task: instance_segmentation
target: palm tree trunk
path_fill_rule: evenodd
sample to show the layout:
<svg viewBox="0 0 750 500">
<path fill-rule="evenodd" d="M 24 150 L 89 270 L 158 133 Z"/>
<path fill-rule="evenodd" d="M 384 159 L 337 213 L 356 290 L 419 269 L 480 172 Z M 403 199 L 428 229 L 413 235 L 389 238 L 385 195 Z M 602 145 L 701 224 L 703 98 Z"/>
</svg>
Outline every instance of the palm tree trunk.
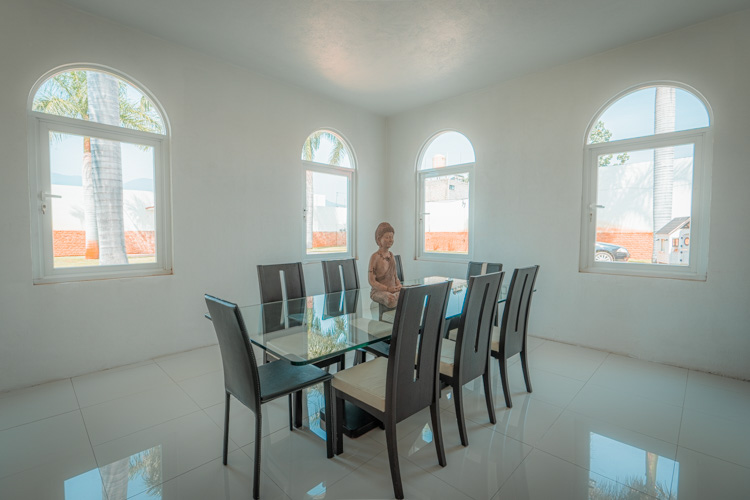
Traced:
<svg viewBox="0 0 750 500">
<path fill-rule="evenodd" d="M 652 262 L 656 263 L 657 251 L 656 232 L 672 219 L 672 203 L 674 168 L 674 147 L 669 147 L 654 149 L 654 168 L 653 235 Z M 675 131 L 675 89 L 671 87 L 657 87 L 655 102 L 655 134 Z"/>
<path fill-rule="evenodd" d="M 85 255 L 85 259 L 99 259 L 98 230 L 96 222 L 96 206 L 94 200 L 94 193 L 91 151 L 91 141 L 89 137 L 84 137 L 84 149 L 82 178 L 84 202 Z"/>
<path fill-rule="evenodd" d="M 122 166 L 120 143 L 113 141 L 91 138 L 91 155 L 93 190 L 99 241 L 100 265 L 128 264 L 125 245 L 123 203 Z M 89 114 L 91 121 L 119 126 L 119 85 L 117 79 L 107 74 L 96 72 L 87 72 Z"/>
</svg>

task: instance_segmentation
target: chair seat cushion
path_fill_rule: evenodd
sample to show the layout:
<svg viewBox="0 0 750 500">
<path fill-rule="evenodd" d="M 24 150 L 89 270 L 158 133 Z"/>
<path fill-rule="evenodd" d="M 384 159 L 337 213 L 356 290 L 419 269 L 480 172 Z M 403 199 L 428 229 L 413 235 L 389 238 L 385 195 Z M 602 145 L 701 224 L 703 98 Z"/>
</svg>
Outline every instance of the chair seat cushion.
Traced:
<svg viewBox="0 0 750 500">
<path fill-rule="evenodd" d="M 355 366 L 336 373 L 333 378 L 332 383 L 333 388 L 367 404 L 380 411 L 385 412 L 385 398 L 388 358 L 380 357 L 373 360 Z"/>
<path fill-rule="evenodd" d="M 371 344 L 365 347 L 364 350 L 373 354 L 380 357 L 388 357 L 390 350 L 390 343 L 384 341 Z"/>
<path fill-rule="evenodd" d="M 500 334 L 500 328 L 496 326 L 493 326 L 492 330 L 491 339 L 491 351 L 499 352 L 500 350 L 499 344 Z"/>
<path fill-rule="evenodd" d="M 258 366 L 261 390 L 261 402 L 266 402 L 297 391 L 306 387 L 331 379 L 332 375 L 321 369 L 311 365 L 306 365 L 296 366 L 282 360 L 268 363 Z"/>
<path fill-rule="evenodd" d="M 456 342 L 449 339 L 443 339 L 441 344 L 440 367 L 440 374 L 452 377 L 454 372 Z"/>
<path fill-rule="evenodd" d="M 457 327 L 456 329 L 453 329 L 448 332 L 448 336 L 447 338 L 455 342 L 457 338 L 458 331 Z"/>
</svg>

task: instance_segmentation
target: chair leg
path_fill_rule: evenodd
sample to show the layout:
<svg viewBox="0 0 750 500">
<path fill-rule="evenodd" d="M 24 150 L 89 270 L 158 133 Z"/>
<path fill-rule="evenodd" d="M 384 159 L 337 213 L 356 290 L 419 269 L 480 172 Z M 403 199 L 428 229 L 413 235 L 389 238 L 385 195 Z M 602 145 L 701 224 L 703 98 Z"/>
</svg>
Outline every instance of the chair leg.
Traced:
<svg viewBox="0 0 750 500">
<path fill-rule="evenodd" d="M 462 387 L 457 382 L 452 386 L 454 403 L 455 405 L 456 416 L 458 427 L 461 443 L 464 446 L 468 446 L 468 439 L 466 430 L 462 394 Z"/>
<path fill-rule="evenodd" d="M 335 428 L 335 424 L 332 413 L 331 388 L 330 380 L 326 380 L 324 384 L 325 415 L 326 419 L 326 444 L 327 458 L 333 458 L 333 448 Z"/>
<path fill-rule="evenodd" d="M 259 499 L 260 481 L 260 474 L 261 468 L 260 464 L 261 454 L 262 424 L 261 408 L 257 408 L 256 413 L 256 422 L 255 443 L 254 466 L 253 493 L 253 499 Z"/>
<path fill-rule="evenodd" d="M 404 498 L 403 490 L 400 472 L 398 453 L 397 448 L 395 419 L 389 417 L 385 429 L 390 468 L 395 498 L 400 500 Z"/>
<path fill-rule="evenodd" d="M 289 418 L 289 428 L 291 432 L 293 429 L 293 414 L 294 410 L 293 399 L 291 392 L 288 396 L 288 400 L 289 412 L 288 410 Z"/>
<path fill-rule="evenodd" d="M 228 451 L 229 427 L 230 403 L 230 394 L 227 392 L 225 392 L 225 410 L 224 427 L 223 450 L 223 465 L 227 465 Z"/>
<path fill-rule="evenodd" d="M 483 375 L 484 389 L 485 395 L 489 418 L 490 421 L 493 425 L 496 424 L 496 417 L 494 407 L 491 384 L 491 379 L 490 366 L 489 363 Z"/>
<path fill-rule="evenodd" d="M 366 360 L 366 355 L 365 351 L 361 350 L 357 350 L 355 351 L 354 360 L 354 365 L 357 365 L 365 362 Z"/>
<path fill-rule="evenodd" d="M 339 360 L 338 364 L 337 371 L 343 371 L 345 368 L 345 357 L 342 355 Z"/>
<path fill-rule="evenodd" d="M 343 437 L 344 415 L 344 399 L 337 397 L 336 390 L 333 390 L 333 394 L 335 401 L 335 415 L 333 424 L 331 427 L 335 433 L 335 437 L 334 441 L 336 453 L 338 455 L 343 453 Z"/>
<path fill-rule="evenodd" d="M 528 365 L 525 348 L 520 354 L 520 358 L 522 367 L 523 374 L 527 390 L 527 392 L 532 393 L 532 387 L 530 381 L 530 377 L 528 367 Z"/>
<path fill-rule="evenodd" d="M 294 419 L 295 417 L 294 426 L 300 428 L 302 425 L 302 406 L 303 397 L 302 390 L 295 392 Z"/>
<path fill-rule="evenodd" d="M 498 360 L 502 387 L 504 394 L 506 405 L 508 408 L 512 408 L 512 403 L 510 395 L 507 373 L 507 360 L 503 355 Z"/>
<path fill-rule="evenodd" d="M 443 467 L 447 465 L 442 434 L 439 404 L 437 401 L 430 406 L 431 417 L 433 429 L 433 438 L 435 442 L 439 465 Z"/>
</svg>

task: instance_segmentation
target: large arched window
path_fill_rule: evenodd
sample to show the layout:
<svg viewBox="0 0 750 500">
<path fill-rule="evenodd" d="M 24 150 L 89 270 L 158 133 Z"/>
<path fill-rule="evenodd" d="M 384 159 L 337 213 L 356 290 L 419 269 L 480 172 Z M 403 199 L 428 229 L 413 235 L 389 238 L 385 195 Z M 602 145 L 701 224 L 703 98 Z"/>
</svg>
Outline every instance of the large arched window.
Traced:
<svg viewBox="0 0 750 500">
<path fill-rule="evenodd" d="M 472 207 L 470 203 L 473 190 L 472 180 L 475 162 L 474 148 L 468 139 L 461 133 L 454 131 L 446 131 L 437 134 L 427 141 L 420 154 L 418 161 L 418 196 L 419 204 L 418 223 L 419 233 L 417 253 L 420 258 L 434 257 L 466 260 L 471 254 Z"/>
<path fill-rule="evenodd" d="M 341 135 L 331 130 L 321 129 L 310 134 L 303 144 L 301 158 L 305 175 L 305 202 L 304 206 L 305 254 L 308 259 L 354 257 L 355 229 L 354 225 L 355 215 L 355 159 L 350 147 Z"/>
<path fill-rule="evenodd" d="M 582 234 L 580 267 L 582 271 L 618 274 L 693 279 L 705 279 L 708 253 L 708 216 L 710 196 L 711 118 L 707 104 L 695 91 L 673 83 L 658 83 L 640 86 L 625 92 L 610 101 L 592 121 L 586 134 L 582 218 Z"/>
<path fill-rule="evenodd" d="M 161 110 L 147 91 L 127 78 L 109 69 L 98 67 L 69 66 L 52 71 L 41 78 L 30 94 L 29 110 L 31 189 L 35 283 L 54 282 L 86 279 L 166 274 L 171 272 L 169 177 L 168 166 L 168 125 Z"/>
</svg>

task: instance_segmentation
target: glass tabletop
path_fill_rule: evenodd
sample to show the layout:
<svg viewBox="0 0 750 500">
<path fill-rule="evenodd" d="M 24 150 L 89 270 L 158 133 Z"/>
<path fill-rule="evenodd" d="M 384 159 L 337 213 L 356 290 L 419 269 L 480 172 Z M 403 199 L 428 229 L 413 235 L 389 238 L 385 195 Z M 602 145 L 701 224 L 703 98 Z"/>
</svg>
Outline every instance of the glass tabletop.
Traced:
<svg viewBox="0 0 750 500">
<path fill-rule="evenodd" d="M 370 299 L 370 288 L 317 295 L 284 301 L 240 307 L 250 341 L 279 358 L 283 358 L 296 365 L 315 363 L 376 342 L 390 338 L 396 309 L 388 309 Z M 446 319 L 456 318 L 461 314 L 467 287 L 466 279 L 452 279 L 453 283 L 446 312 Z M 413 286 L 443 282 L 452 278 L 440 277 L 428 277 L 420 279 L 404 281 L 404 286 Z M 508 290 L 503 286 L 500 302 L 504 301 Z"/>
</svg>

